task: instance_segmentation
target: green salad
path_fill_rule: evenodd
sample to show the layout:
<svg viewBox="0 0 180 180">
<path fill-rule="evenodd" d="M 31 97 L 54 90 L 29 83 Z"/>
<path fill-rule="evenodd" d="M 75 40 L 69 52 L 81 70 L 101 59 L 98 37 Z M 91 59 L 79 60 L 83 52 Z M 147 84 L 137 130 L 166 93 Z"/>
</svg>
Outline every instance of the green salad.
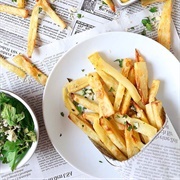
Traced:
<svg viewBox="0 0 180 180">
<path fill-rule="evenodd" d="M 12 171 L 16 169 L 16 168 L 19 163 L 23 158 L 31 147 L 32 143 L 36 141 L 36 134 L 34 130 L 34 125 L 33 120 L 28 110 L 27 109 L 21 102 L 10 96 L 8 96 L 4 93 L 0 91 L 0 163 L 9 164 L 10 167 Z"/>
</svg>

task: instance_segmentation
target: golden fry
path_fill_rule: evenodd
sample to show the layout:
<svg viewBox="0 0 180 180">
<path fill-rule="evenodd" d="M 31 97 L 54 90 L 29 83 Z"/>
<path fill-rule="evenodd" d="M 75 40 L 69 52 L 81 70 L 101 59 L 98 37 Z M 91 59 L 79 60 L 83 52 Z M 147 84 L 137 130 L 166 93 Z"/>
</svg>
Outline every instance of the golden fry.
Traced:
<svg viewBox="0 0 180 180">
<path fill-rule="evenodd" d="M 160 82 L 159 80 L 153 80 L 152 84 L 149 91 L 149 103 L 156 100 L 156 96 L 159 88 Z"/>
<path fill-rule="evenodd" d="M 170 50 L 171 44 L 171 24 L 172 18 L 171 20 L 172 6 L 172 0 L 166 0 L 164 3 L 163 9 L 161 15 L 161 17 L 158 28 L 158 32 L 157 41 L 169 50 Z"/>
<path fill-rule="evenodd" d="M 50 16 L 53 21 L 63 29 L 66 27 L 66 23 L 60 18 L 50 6 L 48 2 L 45 0 L 38 0 L 38 4 L 41 8 L 42 7 L 43 10 Z"/>
<path fill-rule="evenodd" d="M 146 6 L 154 3 L 160 2 L 164 2 L 166 0 L 141 0 L 141 4 L 142 6 Z"/>
<path fill-rule="evenodd" d="M 26 77 L 26 73 L 22 70 L 10 63 L 6 60 L 4 58 L 0 57 L 0 66 L 4 67 L 6 69 L 14 73 L 19 76 L 19 77 L 24 78 Z"/>
<path fill-rule="evenodd" d="M 135 77 L 137 88 L 140 95 L 141 95 L 142 101 L 144 105 L 148 103 L 148 72 L 146 62 L 140 61 L 141 62 L 136 62 L 134 63 Z"/>
<path fill-rule="evenodd" d="M 95 93 L 96 97 L 97 100 L 99 105 L 100 117 L 102 116 L 104 117 L 108 117 L 112 115 L 113 113 L 114 115 L 114 110 L 110 100 L 108 96 L 103 87 L 102 83 L 101 83 L 99 75 L 97 73 L 93 73 L 88 75 L 89 79 L 89 84 L 92 88 L 94 93 Z"/>
<path fill-rule="evenodd" d="M 114 13 L 115 11 L 115 6 L 113 1 L 111 0 L 103 0 L 103 2 L 105 2 Z"/>
<path fill-rule="evenodd" d="M 63 99 L 65 106 L 69 111 L 70 112 L 76 115 L 80 114 L 79 113 L 79 112 L 69 97 L 69 94 L 66 88 L 64 86 L 63 91 Z"/>
<path fill-rule="evenodd" d="M 47 76 L 38 69 L 29 61 L 23 56 L 22 55 L 18 55 L 14 57 L 13 60 L 17 65 L 19 67 L 23 70 L 28 74 L 34 78 L 34 79 L 40 83 L 40 84 L 45 85 L 47 80 Z"/>
<path fill-rule="evenodd" d="M 6 13 L 14 15 L 25 18 L 29 17 L 28 16 L 28 10 L 24 9 L 21 9 L 7 5 L 3 4 L 0 4 L 0 12 Z"/>
<path fill-rule="evenodd" d="M 69 93 L 73 93 L 78 91 L 84 88 L 89 85 L 88 81 L 88 77 L 86 76 L 81 78 L 80 78 L 72 81 L 67 84 L 66 87 Z"/>
<path fill-rule="evenodd" d="M 25 0 L 17 0 L 17 7 L 20 8 L 24 8 L 25 6 Z"/>
<path fill-rule="evenodd" d="M 38 24 L 39 7 L 38 5 L 35 5 L 32 12 L 30 20 L 29 30 L 28 37 L 27 53 L 27 55 L 30 59 L 31 57 L 35 47 L 35 42 L 37 34 Z"/>
</svg>

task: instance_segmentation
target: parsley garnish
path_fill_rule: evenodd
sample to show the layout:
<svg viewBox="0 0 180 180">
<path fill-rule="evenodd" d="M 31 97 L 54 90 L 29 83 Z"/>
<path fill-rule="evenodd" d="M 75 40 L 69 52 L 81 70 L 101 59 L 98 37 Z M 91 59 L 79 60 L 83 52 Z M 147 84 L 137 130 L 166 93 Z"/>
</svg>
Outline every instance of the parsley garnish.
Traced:
<svg viewBox="0 0 180 180">
<path fill-rule="evenodd" d="M 12 2 L 17 2 L 17 0 L 12 0 Z"/>
<path fill-rule="evenodd" d="M 40 6 L 39 8 L 39 13 L 43 12 L 42 11 L 42 8 Z"/>
<path fill-rule="evenodd" d="M 141 33 L 141 35 L 146 35 L 146 30 L 144 29 Z"/>
<path fill-rule="evenodd" d="M 109 90 L 109 92 L 115 91 L 112 86 Z"/>
<path fill-rule="evenodd" d="M 126 121 L 123 123 L 127 126 L 127 130 L 130 131 L 134 129 L 138 129 L 137 128 L 134 124 L 133 126 L 127 121 Z"/>
<path fill-rule="evenodd" d="M 158 8 L 156 7 L 152 7 L 152 9 L 151 7 L 149 11 L 153 13 L 154 13 L 155 11 L 156 13 Z"/>
<path fill-rule="evenodd" d="M 64 113 L 62 112 L 60 113 L 62 117 L 64 117 Z"/>
<path fill-rule="evenodd" d="M 152 25 L 149 17 L 148 17 L 144 19 L 142 19 L 141 23 L 142 21 L 143 26 L 145 26 L 148 31 L 152 31 Z"/>
<path fill-rule="evenodd" d="M 67 78 L 68 82 L 70 82 L 74 80 L 70 78 Z"/>
<path fill-rule="evenodd" d="M 83 15 L 78 13 L 77 16 L 79 19 L 83 17 Z"/>
<path fill-rule="evenodd" d="M 113 62 L 119 62 L 119 66 L 122 67 L 123 67 L 123 59 L 117 59 Z"/>
<path fill-rule="evenodd" d="M 100 160 L 99 161 L 100 163 L 104 163 Z"/>
</svg>

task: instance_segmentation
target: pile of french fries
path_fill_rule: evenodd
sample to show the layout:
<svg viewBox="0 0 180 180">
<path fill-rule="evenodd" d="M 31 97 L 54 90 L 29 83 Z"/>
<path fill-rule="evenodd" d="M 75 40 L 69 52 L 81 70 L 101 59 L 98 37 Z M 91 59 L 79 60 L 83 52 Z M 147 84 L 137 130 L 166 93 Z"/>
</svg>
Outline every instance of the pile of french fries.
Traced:
<svg viewBox="0 0 180 180">
<path fill-rule="evenodd" d="M 122 66 L 119 71 L 106 62 L 98 52 L 91 54 L 88 58 L 96 70 L 95 72 L 91 72 L 86 76 L 68 82 L 63 88 L 63 98 L 65 106 L 68 110 L 69 114 L 68 116 L 70 120 L 80 128 L 92 141 L 102 153 L 116 160 L 123 161 L 128 159 L 135 155 L 149 142 L 150 142 L 157 133 L 162 127 L 165 121 L 165 113 L 161 101 L 156 98 L 159 89 L 160 81 L 154 79 L 152 82 L 151 87 L 148 87 L 148 73 L 147 64 L 143 56 L 139 52 L 138 50 L 135 50 L 135 60 L 128 58 L 124 58 L 122 61 Z"/>
</svg>

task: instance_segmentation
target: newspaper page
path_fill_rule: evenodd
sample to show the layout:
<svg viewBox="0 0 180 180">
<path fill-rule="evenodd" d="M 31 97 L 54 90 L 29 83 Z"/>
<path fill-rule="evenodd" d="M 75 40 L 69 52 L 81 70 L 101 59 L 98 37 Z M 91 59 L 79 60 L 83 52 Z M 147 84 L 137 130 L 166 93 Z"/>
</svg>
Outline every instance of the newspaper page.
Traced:
<svg viewBox="0 0 180 180">
<path fill-rule="evenodd" d="M 39 15 L 41 20 L 39 24 L 37 41 L 36 46 L 37 48 L 33 55 L 32 60 L 37 66 L 40 69 L 48 75 L 58 60 L 66 51 L 77 43 L 85 39 L 104 32 L 111 31 L 130 31 L 136 33 L 142 33 L 144 27 L 139 20 L 148 16 L 149 16 L 149 10 L 142 8 L 139 2 L 135 3 L 129 7 L 122 9 L 120 13 L 118 9 L 116 14 L 110 11 L 108 7 L 99 0 L 90 1 L 88 0 L 81 1 L 75 0 L 73 1 L 69 0 L 56 0 L 52 5 L 60 16 L 65 20 L 68 25 L 68 29 L 62 30 L 42 11 Z M 7 173 L 0 175 L 0 178 L 4 180 L 9 179 L 40 179 L 79 178 L 93 178 L 78 171 L 69 165 L 56 151 L 53 147 L 49 139 L 44 125 L 42 113 L 42 97 L 44 88 L 36 82 L 30 77 L 27 77 L 24 81 L 18 78 L 13 74 L 1 68 L 0 75 L 1 88 L 11 90 L 26 99 L 35 110 L 36 115 L 38 118 L 41 136 L 40 137 L 39 144 L 35 154 L 27 164 L 12 173 Z M 29 18 L 24 19 L 2 13 L 0 13 L 0 54 L 11 62 L 12 57 L 19 53 L 26 54 L 28 28 L 29 24 Z M 168 162 L 168 158 L 173 158 L 175 159 L 173 167 L 177 167 L 177 172 L 173 175 L 169 175 L 169 177 L 175 178 L 180 176 L 179 168 L 178 164 L 180 164 L 178 159 L 179 155 L 179 139 L 170 122 L 167 127 L 162 132 L 159 137 L 153 144 L 152 148 L 156 148 L 158 153 L 163 149 L 164 156 L 168 157 L 166 162 L 162 158 L 161 165 Z M 145 176 L 150 177 L 151 172 L 149 167 L 150 172 L 145 175 L 143 169 L 152 159 L 157 157 L 156 153 L 147 159 L 141 161 L 143 162 L 135 162 L 130 166 L 124 166 L 122 171 L 120 173 L 121 177 L 128 179 L 137 177 L 140 172 L 142 175 L 142 180 Z M 179 24 L 179 0 L 174 2 L 174 9 L 172 18 L 174 23 L 172 27 L 174 43 L 171 50 L 179 60 L 179 37 L 180 33 Z M 146 35 L 152 38 L 156 38 L 157 34 L 156 27 L 155 25 L 154 31 L 146 33 Z M 28 0 L 27 7 L 30 11 L 36 2 Z M 7 0 L 5 4 L 13 4 L 12 0 Z M 54 50 L 51 54 L 47 51 L 50 47 Z M 162 145 L 158 140 L 158 139 L 164 140 Z M 160 10 L 162 6 L 161 4 L 157 4 Z M 138 169 L 131 170 L 131 166 Z M 179 131 L 178 125 L 174 127 Z M 157 167 L 162 168 L 158 163 Z M 167 147 L 162 147 L 165 143 Z M 108 176 L 103 178 L 113 178 Z M 0 1 L 4 5 L 4 1 Z M 147 153 L 149 153 L 147 147 Z M 56 48 L 61 47 L 62 49 Z M 79 14 L 81 18 L 78 17 Z M 114 21 L 110 23 L 113 19 Z"/>
</svg>

